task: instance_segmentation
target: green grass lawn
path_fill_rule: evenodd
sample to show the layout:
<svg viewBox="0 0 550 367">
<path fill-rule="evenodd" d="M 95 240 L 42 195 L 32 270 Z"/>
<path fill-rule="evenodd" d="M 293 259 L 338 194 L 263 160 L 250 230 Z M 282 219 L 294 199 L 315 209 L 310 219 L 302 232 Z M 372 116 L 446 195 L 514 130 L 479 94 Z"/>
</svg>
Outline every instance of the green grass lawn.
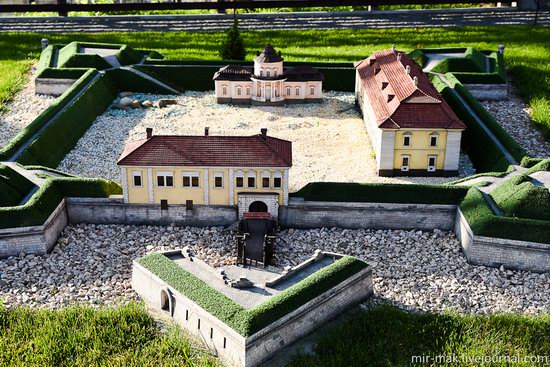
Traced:
<svg viewBox="0 0 550 367">
<path fill-rule="evenodd" d="M 550 356 L 550 315 L 534 317 L 511 315 L 481 316 L 463 316 L 452 314 L 441 315 L 405 313 L 393 307 L 385 306 L 360 312 L 346 323 L 330 331 L 322 337 L 315 349 L 316 356 L 298 356 L 288 367 L 318 367 L 407 366 L 411 365 L 436 366 L 542 366 L 546 364 L 521 361 L 517 363 L 498 362 L 482 363 L 475 358 L 510 357 Z M 439 357 L 439 362 L 435 361 L 435 356 L 457 357 L 456 363 L 447 363 L 443 357 Z M 430 356 L 431 360 L 426 364 L 418 359 L 414 360 L 412 356 Z"/>
<path fill-rule="evenodd" d="M 550 138 L 550 53 L 550 28 L 518 26 L 519 27 L 491 27 L 396 29 L 288 31 L 262 31 L 244 32 L 245 43 L 248 50 L 248 59 L 252 59 L 256 50 L 261 49 L 266 42 L 271 42 L 276 48 L 281 50 L 286 60 L 303 61 L 354 61 L 366 57 L 375 50 L 389 48 L 392 43 L 396 43 L 401 50 L 408 51 L 418 47 L 445 47 L 450 46 L 463 47 L 470 46 L 480 49 L 496 49 L 498 44 L 506 44 L 505 59 L 515 85 L 531 107 L 534 120 Z M 172 59 L 219 59 L 218 50 L 224 35 L 223 33 L 188 32 L 158 33 L 116 33 L 56 35 L 46 36 L 54 43 L 67 43 L 74 40 L 121 43 L 126 43 L 136 48 L 157 50 Z M 3 34 L 0 43 L 2 54 L 0 58 L 0 109 L 21 85 L 22 75 L 29 68 L 30 58 L 38 58 L 40 50 L 40 39 L 46 35 L 39 34 L 22 34 Z"/>
<path fill-rule="evenodd" d="M 135 304 L 129 304 L 116 308 L 97 309 L 83 306 L 65 308 L 58 311 L 17 308 L 13 310 L 7 310 L 0 305 L 0 366 L 35 366 L 39 367 L 78 366 L 196 366 L 220 366 L 216 359 L 203 351 L 178 328 L 173 326 L 166 331 L 161 332 L 153 319 L 147 314 L 142 306 Z"/>
</svg>

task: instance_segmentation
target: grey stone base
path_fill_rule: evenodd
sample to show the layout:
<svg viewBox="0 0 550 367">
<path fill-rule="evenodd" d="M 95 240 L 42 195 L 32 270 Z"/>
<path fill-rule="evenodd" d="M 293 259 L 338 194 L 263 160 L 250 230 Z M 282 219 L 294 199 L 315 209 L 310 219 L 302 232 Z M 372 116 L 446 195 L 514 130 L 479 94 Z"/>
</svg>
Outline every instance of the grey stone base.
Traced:
<svg viewBox="0 0 550 367">
<path fill-rule="evenodd" d="M 35 93 L 41 95 L 47 95 L 58 96 L 62 94 L 69 88 L 73 85 L 76 79 L 67 79 L 45 78 L 35 78 Z"/>
<path fill-rule="evenodd" d="M 317 103 L 321 103 L 324 99 L 316 99 L 286 100 L 274 102 L 272 101 L 267 102 L 257 101 L 250 99 L 243 99 L 221 98 L 217 98 L 217 103 L 222 104 L 246 105 L 259 106 L 283 106 L 289 104 L 298 104 Z"/>
<path fill-rule="evenodd" d="M 479 100 L 506 100 L 508 97 L 508 88 L 507 84 L 465 84 L 465 86 L 473 96 Z"/>
<path fill-rule="evenodd" d="M 396 176 L 411 177 L 453 177 L 459 175 L 457 170 L 448 171 L 450 170 L 437 170 L 432 172 L 422 169 L 417 169 L 406 171 L 402 171 L 399 169 L 392 170 L 379 170 L 377 175 L 384 177 L 392 177 Z"/>
</svg>

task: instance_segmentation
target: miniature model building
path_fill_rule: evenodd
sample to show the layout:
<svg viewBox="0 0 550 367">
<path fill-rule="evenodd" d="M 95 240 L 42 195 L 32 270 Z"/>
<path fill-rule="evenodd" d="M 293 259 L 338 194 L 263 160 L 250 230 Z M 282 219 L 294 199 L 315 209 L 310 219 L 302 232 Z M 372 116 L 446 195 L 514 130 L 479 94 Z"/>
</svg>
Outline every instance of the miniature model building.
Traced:
<svg viewBox="0 0 550 367">
<path fill-rule="evenodd" d="M 262 129 L 260 134 L 249 136 L 210 136 L 206 127 L 204 136 L 154 136 L 151 128 L 147 130 L 146 138 L 129 143 L 120 157 L 118 163 L 122 170 L 124 197 L 125 202 L 134 203 L 188 204 L 191 200 L 193 204 L 216 205 L 239 205 L 239 216 L 246 212 L 268 212 L 277 217 L 278 205 L 286 205 L 288 201 L 288 172 L 292 165 L 292 143 L 288 141 L 268 136 L 267 129 Z"/>
<path fill-rule="evenodd" d="M 406 54 L 393 49 L 374 53 L 368 58 L 355 64 L 356 70 L 355 96 L 362 113 L 376 156 L 378 172 L 380 176 L 407 175 L 433 175 L 452 176 L 458 174 L 461 136 L 465 127 L 431 83 L 418 65 Z"/>
<path fill-rule="evenodd" d="M 218 103 L 251 104 L 258 104 L 279 105 L 285 103 L 296 103 L 319 102 L 322 97 L 322 83 L 325 77 L 319 71 L 308 66 L 300 66 L 292 68 L 284 68 L 282 54 L 276 52 L 271 45 L 267 45 L 263 51 L 254 59 L 254 68 L 237 65 L 227 65 L 214 74 L 216 96 Z"/>
</svg>

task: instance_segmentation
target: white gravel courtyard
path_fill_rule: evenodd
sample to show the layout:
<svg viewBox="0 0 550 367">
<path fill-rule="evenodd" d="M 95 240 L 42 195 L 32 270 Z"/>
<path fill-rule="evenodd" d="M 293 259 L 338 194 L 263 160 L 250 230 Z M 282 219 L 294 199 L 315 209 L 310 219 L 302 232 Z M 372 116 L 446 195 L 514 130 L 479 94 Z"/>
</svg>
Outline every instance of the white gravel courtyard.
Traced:
<svg viewBox="0 0 550 367">
<path fill-rule="evenodd" d="M 210 135 L 246 135 L 259 134 L 260 128 L 267 127 L 269 135 L 293 141 L 293 166 L 290 176 L 290 190 L 296 191 L 309 182 L 322 181 L 347 182 L 393 182 L 444 183 L 456 178 L 408 178 L 404 177 L 388 178 L 378 177 L 375 171 L 375 162 L 367 133 L 359 113 L 354 109 L 354 93 L 327 92 L 324 96 L 324 102 L 320 104 L 292 105 L 284 107 L 269 107 L 220 105 L 216 103 L 213 92 L 188 92 L 180 96 L 135 95 L 131 98 L 155 101 L 161 98 L 175 98 L 179 104 L 164 108 L 132 109 L 126 111 L 110 109 L 96 120 L 94 124 L 79 141 L 75 149 L 67 155 L 58 168 L 81 176 L 109 178 L 120 182 L 120 174 L 116 162 L 126 142 L 143 138 L 147 127 L 152 127 L 154 134 L 191 135 L 202 135 L 206 126 L 210 128 Z M 468 173 L 473 174 L 468 158 L 464 159 Z"/>
<path fill-rule="evenodd" d="M 509 311 L 532 314 L 550 312 L 550 275 L 497 269 L 467 264 L 459 243 L 451 232 L 348 230 L 327 228 L 312 230 L 285 230 L 280 232 L 275 247 L 275 261 L 278 266 L 296 264 L 311 256 L 315 248 L 357 256 L 367 261 L 373 268 L 374 289 L 377 301 L 389 302 L 408 309 L 438 312 L 451 309 L 461 312 L 482 314 Z M 195 254 L 216 267 L 233 262 L 235 247 L 234 234 L 219 228 L 196 228 L 165 226 L 71 225 L 65 229 L 52 253 L 42 256 L 25 255 L 0 260 L 0 299 L 9 307 L 20 305 L 57 308 L 74 303 L 98 305 L 110 305 L 139 299 L 130 286 L 132 260 L 152 251 L 165 250 L 191 246 Z"/>
</svg>

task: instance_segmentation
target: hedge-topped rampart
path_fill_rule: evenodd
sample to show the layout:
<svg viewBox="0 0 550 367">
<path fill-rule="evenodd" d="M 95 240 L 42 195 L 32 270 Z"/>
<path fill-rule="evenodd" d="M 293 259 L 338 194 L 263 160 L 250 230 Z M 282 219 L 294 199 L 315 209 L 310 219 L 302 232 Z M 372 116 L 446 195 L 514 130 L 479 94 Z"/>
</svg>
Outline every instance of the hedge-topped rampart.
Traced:
<svg viewBox="0 0 550 367">
<path fill-rule="evenodd" d="M 31 191 L 34 186 L 34 184 L 10 168 L 1 164 L 0 165 L 0 207 L 5 206 L 14 206 L 19 204 L 27 194 Z"/>
<path fill-rule="evenodd" d="M 468 191 L 468 187 L 437 185 L 393 184 L 364 183 L 342 183 L 317 182 L 308 184 L 298 191 L 290 195 L 294 197 L 302 197 L 308 201 L 356 202 L 391 203 L 418 204 L 441 204 L 456 205 L 462 200 Z"/>
<path fill-rule="evenodd" d="M 54 168 L 62 161 L 66 154 L 70 152 L 78 141 L 99 115 L 107 109 L 116 96 L 116 90 L 109 79 L 106 75 L 102 75 L 91 83 L 83 93 L 45 130 L 35 139 L 16 161 L 24 165 L 41 165 Z"/>
<path fill-rule="evenodd" d="M 550 221 L 500 216 L 496 216 L 478 188 L 471 188 L 466 196 L 460 205 L 461 210 L 473 232 L 475 235 L 498 238 L 546 243 L 550 244 Z"/>
<path fill-rule="evenodd" d="M 264 328 L 318 296 L 324 293 L 367 267 L 367 263 L 352 257 L 344 257 L 327 266 L 261 304 L 248 310 L 239 305 L 172 261 L 162 254 L 154 253 L 141 258 L 138 262 L 169 285 L 243 336 L 250 336 Z"/>
<path fill-rule="evenodd" d="M 30 226 L 38 226 L 43 224 L 59 204 L 64 197 L 107 197 L 114 194 L 122 194 L 122 189 L 114 182 L 101 179 L 78 178 L 68 177 L 50 177 L 46 181 L 39 189 L 24 205 L 8 207 L 0 207 L 0 228 L 12 228 Z"/>
<path fill-rule="evenodd" d="M 35 120 L 20 131 L 16 136 L 0 149 L 0 161 L 6 161 L 22 146 L 34 135 L 51 119 L 64 107 L 68 104 L 68 102 L 84 88 L 97 74 L 97 70 L 88 70 L 68 89 L 40 114 Z M 57 140 L 63 140 L 60 136 Z"/>
</svg>

